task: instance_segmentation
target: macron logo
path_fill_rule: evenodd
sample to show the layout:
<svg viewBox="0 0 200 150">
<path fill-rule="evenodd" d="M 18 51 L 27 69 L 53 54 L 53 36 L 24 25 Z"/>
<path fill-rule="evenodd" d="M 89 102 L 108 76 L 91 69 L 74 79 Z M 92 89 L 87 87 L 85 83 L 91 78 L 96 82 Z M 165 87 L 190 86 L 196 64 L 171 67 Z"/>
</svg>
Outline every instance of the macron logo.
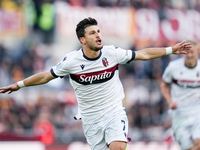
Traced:
<svg viewBox="0 0 200 150">
<path fill-rule="evenodd" d="M 85 66 L 86 65 L 81 64 L 83 65 L 80 65 L 81 69 L 83 70 Z"/>
</svg>

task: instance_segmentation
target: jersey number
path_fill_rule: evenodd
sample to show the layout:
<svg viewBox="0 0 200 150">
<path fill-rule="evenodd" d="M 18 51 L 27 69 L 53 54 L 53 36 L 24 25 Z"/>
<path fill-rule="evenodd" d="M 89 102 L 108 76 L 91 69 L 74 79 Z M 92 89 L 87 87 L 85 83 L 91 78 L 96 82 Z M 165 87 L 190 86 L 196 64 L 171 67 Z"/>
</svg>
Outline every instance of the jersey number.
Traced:
<svg viewBox="0 0 200 150">
<path fill-rule="evenodd" d="M 123 131 L 125 131 L 125 121 L 123 120 L 120 121 L 124 124 L 123 129 Z M 126 132 L 124 132 L 125 137 L 126 137 Z"/>
</svg>

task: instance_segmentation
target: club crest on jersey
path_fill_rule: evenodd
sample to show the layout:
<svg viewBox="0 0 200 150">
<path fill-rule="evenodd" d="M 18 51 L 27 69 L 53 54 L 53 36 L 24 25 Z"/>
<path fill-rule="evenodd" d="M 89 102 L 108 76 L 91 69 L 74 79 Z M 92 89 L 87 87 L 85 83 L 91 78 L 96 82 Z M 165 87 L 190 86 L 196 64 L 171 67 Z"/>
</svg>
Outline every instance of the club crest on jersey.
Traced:
<svg viewBox="0 0 200 150">
<path fill-rule="evenodd" d="M 108 58 L 103 57 L 102 60 L 103 65 L 106 67 L 110 64 L 109 63 L 107 59 Z"/>
</svg>

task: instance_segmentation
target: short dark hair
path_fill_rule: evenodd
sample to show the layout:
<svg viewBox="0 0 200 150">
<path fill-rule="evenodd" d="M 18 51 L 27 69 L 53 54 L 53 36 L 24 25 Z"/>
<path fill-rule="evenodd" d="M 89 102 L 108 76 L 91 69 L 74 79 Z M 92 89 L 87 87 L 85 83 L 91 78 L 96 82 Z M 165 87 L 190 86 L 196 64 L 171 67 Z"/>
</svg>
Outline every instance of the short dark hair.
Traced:
<svg viewBox="0 0 200 150">
<path fill-rule="evenodd" d="M 97 22 L 94 18 L 89 17 L 87 18 L 86 18 L 81 21 L 77 24 L 76 30 L 76 34 L 78 38 L 79 39 L 81 38 L 79 37 L 84 37 L 85 35 L 85 28 L 89 26 L 95 25 L 99 24 Z"/>
</svg>

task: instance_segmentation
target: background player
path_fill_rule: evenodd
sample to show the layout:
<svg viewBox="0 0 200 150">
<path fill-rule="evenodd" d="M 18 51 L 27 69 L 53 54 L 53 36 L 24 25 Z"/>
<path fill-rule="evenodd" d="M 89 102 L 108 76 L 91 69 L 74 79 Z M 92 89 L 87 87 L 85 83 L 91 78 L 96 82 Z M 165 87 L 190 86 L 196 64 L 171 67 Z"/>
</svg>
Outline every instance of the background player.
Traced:
<svg viewBox="0 0 200 150">
<path fill-rule="evenodd" d="M 89 145 L 92 150 L 102 150 L 106 149 L 115 150 L 125 150 L 127 144 L 128 120 L 122 104 L 122 101 L 124 97 L 124 93 L 122 85 L 119 79 L 118 69 L 118 65 L 128 63 L 133 60 L 148 60 L 157 58 L 169 54 L 185 54 L 190 48 L 190 43 L 181 42 L 172 47 L 164 48 L 150 48 L 137 51 L 126 50 L 113 46 L 102 46 L 102 39 L 100 30 L 97 25 L 97 21 L 92 18 L 86 18 L 79 22 L 76 29 L 77 36 L 82 45 L 81 49 L 77 51 L 73 51 L 67 54 L 60 63 L 53 67 L 49 71 L 36 74 L 24 80 L 3 88 L 0 88 L 0 93 L 4 93 L 8 92 L 9 94 L 14 91 L 18 90 L 22 87 L 44 84 L 57 77 L 62 77 L 68 75 L 70 76 L 70 82 L 74 89 L 77 98 L 79 110 L 85 136 Z"/>
<path fill-rule="evenodd" d="M 190 41 L 192 47 L 190 51 L 186 54 L 184 58 L 180 58 L 169 63 L 169 64 L 165 70 L 162 78 L 163 80 L 161 83 L 161 90 L 163 95 L 169 106 L 169 108 L 173 110 L 172 117 L 172 125 L 176 140 L 180 143 L 181 150 L 200 150 L 200 90 L 200 61 L 198 58 L 198 46 L 196 42 Z M 171 94 L 170 96 L 169 87 L 171 84 Z"/>
</svg>

